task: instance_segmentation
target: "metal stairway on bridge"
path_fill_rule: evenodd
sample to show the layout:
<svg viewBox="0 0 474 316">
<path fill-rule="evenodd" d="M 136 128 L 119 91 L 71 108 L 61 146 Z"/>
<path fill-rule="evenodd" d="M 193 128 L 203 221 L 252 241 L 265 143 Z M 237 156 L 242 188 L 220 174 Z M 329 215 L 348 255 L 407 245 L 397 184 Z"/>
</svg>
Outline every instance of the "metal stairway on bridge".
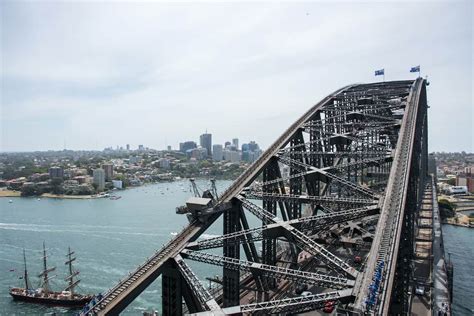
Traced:
<svg viewBox="0 0 474 316">
<path fill-rule="evenodd" d="M 402 265 L 411 259 L 411 253 L 405 250 L 413 246 L 413 211 L 421 196 L 427 163 L 427 110 L 425 81 L 420 78 L 414 81 L 399 81 L 351 85 L 336 91 L 311 108 L 282 134 L 214 203 L 211 210 L 201 215 L 194 213 L 188 226 L 142 265 L 100 298 L 92 302 L 82 311 L 82 315 L 116 315 L 122 311 L 161 274 L 163 315 L 183 314 L 183 298 L 189 313 L 215 314 L 252 313 L 258 314 L 297 313 L 337 305 L 338 310 L 374 314 L 403 313 L 408 309 L 408 284 L 403 280 L 411 272 Z M 218 297 L 213 297 L 202 285 L 199 278 L 185 262 L 189 260 L 222 266 L 222 288 Z M 223 236 L 201 240 L 197 240 L 221 216 L 223 224 Z M 312 295 L 300 296 L 294 290 L 294 284 L 311 284 Z M 373 238 L 365 239 L 348 227 L 359 227 L 365 231 L 370 229 L 375 224 Z M 201 251 L 222 248 L 222 256 Z M 241 287 L 241 272 L 250 273 L 245 279 L 248 284 Z M 258 226 L 250 228 L 248 215 L 259 222 Z M 290 260 L 278 260 L 281 251 L 286 253 Z M 255 294 L 247 288 L 256 288 Z"/>
</svg>

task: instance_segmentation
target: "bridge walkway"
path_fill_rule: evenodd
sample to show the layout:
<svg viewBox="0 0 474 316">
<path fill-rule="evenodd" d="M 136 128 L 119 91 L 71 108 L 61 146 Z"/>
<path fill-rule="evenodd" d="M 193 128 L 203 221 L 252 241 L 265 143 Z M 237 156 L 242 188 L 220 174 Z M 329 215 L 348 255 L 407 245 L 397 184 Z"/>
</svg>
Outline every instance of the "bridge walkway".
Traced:
<svg viewBox="0 0 474 316">
<path fill-rule="evenodd" d="M 421 206 L 418 210 L 418 214 L 416 223 L 415 238 L 415 249 L 414 268 L 412 289 L 411 314 L 417 316 L 428 316 L 432 315 L 432 299 L 430 289 L 432 285 L 432 233 L 433 205 L 432 192 L 433 190 L 431 180 L 426 185 L 422 200 Z M 415 289 L 418 286 L 424 286 L 425 290 L 424 295 L 417 295 Z"/>
<path fill-rule="evenodd" d="M 445 260 L 444 247 L 440 215 L 437 199 L 437 195 L 434 180 L 433 180 L 433 193 L 432 197 L 433 203 L 433 225 L 434 229 L 433 234 L 433 276 L 434 280 L 433 297 L 433 315 L 451 315 L 450 298 L 448 284 L 448 279 Z"/>
</svg>

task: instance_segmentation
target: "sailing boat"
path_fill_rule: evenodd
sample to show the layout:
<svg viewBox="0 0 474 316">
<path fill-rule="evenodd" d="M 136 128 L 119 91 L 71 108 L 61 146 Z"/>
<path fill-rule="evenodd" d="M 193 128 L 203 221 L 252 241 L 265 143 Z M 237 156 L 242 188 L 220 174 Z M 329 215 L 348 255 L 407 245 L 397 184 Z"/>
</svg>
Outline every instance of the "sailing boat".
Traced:
<svg viewBox="0 0 474 316">
<path fill-rule="evenodd" d="M 50 276 L 50 273 L 54 271 L 56 267 L 48 268 L 47 265 L 47 258 L 45 244 L 43 241 L 43 271 L 37 276 L 42 279 L 41 286 L 36 289 L 32 288 L 28 278 L 28 273 L 26 263 L 26 259 L 25 250 L 23 250 L 24 262 L 24 274 L 25 288 L 10 288 L 10 294 L 14 300 L 19 300 L 33 303 L 53 305 L 75 307 L 81 307 L 90 301 L 93 297 L 93 295 L 84 295 L 75 293 L 74 289 L 80 281 L 79 279 L 74 279 L 80 272 L 73 269 L 72 262 L 77 259 L 72 255 L 75 253 L 68 248 L 67 260 L 64 264 L 68 265 L 69 274 L 64 280 L 69 282 L 64 291 L 56 292 L 51 290 L 49 281 L 56 276 Z"/>
</svg>

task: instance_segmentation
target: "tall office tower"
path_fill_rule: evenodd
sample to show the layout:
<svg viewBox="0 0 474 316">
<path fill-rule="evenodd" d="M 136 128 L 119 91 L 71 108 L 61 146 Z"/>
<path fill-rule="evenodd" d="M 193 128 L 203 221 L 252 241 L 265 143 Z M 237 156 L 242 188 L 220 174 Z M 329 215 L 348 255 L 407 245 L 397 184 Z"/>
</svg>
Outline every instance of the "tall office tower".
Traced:
<svg viewBox="0 0 474 316">
<path fill-rule="evenodd" d="M 97 185 L 97 189 L 101 191 L 102 190 L 105 188 L 105 171 L 102 169 L 101 168 L 93 170 L 93 183 Z"/>
<path fill-rule="evenodd" d="M 130 144 L 126 144 L 126 150 L 129 151 L 130 149 Z"/>
<path fill-rule="evenodd" d="M 210 157 L 212 156 L 212 134 L 208 134 L 206 131 L 206 133 L 201 135 L 200 138 L 200 146 L 207 149 L 207 156 Z"/>
<path fill-rule="evenodd" d="M 107 181 L 111 181 L 113 178 L 113 164 L 103 164 L 102 167 L 105 173 L 105 180 Z"/>
<path fill-rule="evenodd" d="M 184 153 L 191 149 L 197 148 L 197 144 L 193 141 L 187 141 L 183 143 L 180 143 L 180 151 Z"/>
<path fill-rule="evenodd" d="M 220 144 L 216 144 L 212 146 L 214 147 L 213 148 L 212 157 L 214 161 L 221 161 L 223 158 L 223 146 Z"/>
<path fill-rule="evenodd" d="M 53 167 L 49 168 L 49 175 L 51 179 L 56 178 L 58 178 L 63 179 L 64 175 L 64 169 L 60 167 Z"/>
<path fill-rule="evenodd" d="M 233 140 L 232 138 L 232 145 L 234 145 L 238 150 L 239 146 L 239 140 L 238 138 L 234 138 Z"/>
</svg>

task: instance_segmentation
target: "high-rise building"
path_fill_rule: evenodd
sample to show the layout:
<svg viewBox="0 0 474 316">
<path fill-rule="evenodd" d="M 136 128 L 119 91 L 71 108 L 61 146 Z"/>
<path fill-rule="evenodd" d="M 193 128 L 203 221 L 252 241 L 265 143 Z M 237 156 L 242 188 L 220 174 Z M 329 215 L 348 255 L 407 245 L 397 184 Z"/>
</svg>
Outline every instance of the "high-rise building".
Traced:
<svg viewBox="0 0 474 316">
<path fill-rule="evenodd" d="M 126 144 L 126 150 L 129 151 L 130 149 L 130 144 Z"/>
<path fill-rule="evenodd" d="M 239 162 L 241 159 L 241 157 L 240 152 L 236 151 L 226 150 L 223 151 L 224 160 L 229 161 L 235 163 Z"/>
<path fill-rule="evenodd" d="M 234 138 L 233 140 L 232 138 L 232 145 L 234 145 L 238 150 L 239 144 L 239 140 L 238 138 Z"/>
<path fill-rule="evenodd" d="M 166 158 L 160 158 L 158 161 L 158 167 L 164 169 L 169 169 L 170 167 L 170 160 Z"/>
<path fill-rule="evenodd" d="M 132 164 L 136 164 L 140 162 L 141 161 L 141 157 L 139 156 L 130 156 L 129 159 L 129 163 Z"/>
<path fill-rule="evenodd" d="M 105 188 L 105 171 L 102 169 L 101 168 L 93 170 L 93 183 L 96 184 L 98 190 L 101 191 Z"/>
<path fill-rule="evenodd" d="M 171 151 L 172 149 L 172 148 L 169 144 L 167 147 L 167 151 Z"/>
<path fill-rule="evenodd" d="M 202 147 L 198 147 L 200 148 L 189 149 L 186 153 L 187 157 L 189 158 L 193 158 L 197 160 L 202 160 L 207 158 L 207 149 Z"/>
<path fill-rule="evenodd" d="M 223 158 L 223 146 L 219 144 L 215 144 L 214 146 L 213 144 L 212 159 L 215 161 L 221 161 Z"/>
<path fill-rule="evenodd" d="M 180 148 L 179 150 L 184 153 L 191 149 L 197 148 L 197 144 L 193 141 L 187 141 L 183 143 L 180 143 Z"/>
<path fill-rule="evenodd" d="M 57 178 L 62 179 L 63 179 L 64 175 L 64 171 L 63 168 L 59 167 L 52 167 L 50 168 L 49 169 L 49 175 L 51 179 Z"/>
<path fill-rule="evenodd" d="M 113 164 L 103 164 L 102 167 L 105 173 L 105 180 L 107 181 L 111 181 L 113 178 Z"/>
<path fill-rule="evenodd" d="M 200 146 L 206 149 L 207 151 L 207 156 L 210 157 L 211 157 L 212 153 L 212 134 L 210 134 L 206 132 L 206 133 L 201 135 L 200 138 Z"/>
<path fill-rule="evenodd" d="M 138 145 L 138 150 L 140 151 L 144 151 L 144 145 Z"/>
<path fill-rule="evenodd" d="M 232 144 L 228 141 L 226 141 L 224 145 L 224 148 L 226 148 Z"/>
<path fill-rule="evenodd" d="M 257 151 L 259 149 L 259 145 L 254 141 L 250 141 L 249 145 L 248 143 L 249 149 L 251 151 Z"/>
</svg>

